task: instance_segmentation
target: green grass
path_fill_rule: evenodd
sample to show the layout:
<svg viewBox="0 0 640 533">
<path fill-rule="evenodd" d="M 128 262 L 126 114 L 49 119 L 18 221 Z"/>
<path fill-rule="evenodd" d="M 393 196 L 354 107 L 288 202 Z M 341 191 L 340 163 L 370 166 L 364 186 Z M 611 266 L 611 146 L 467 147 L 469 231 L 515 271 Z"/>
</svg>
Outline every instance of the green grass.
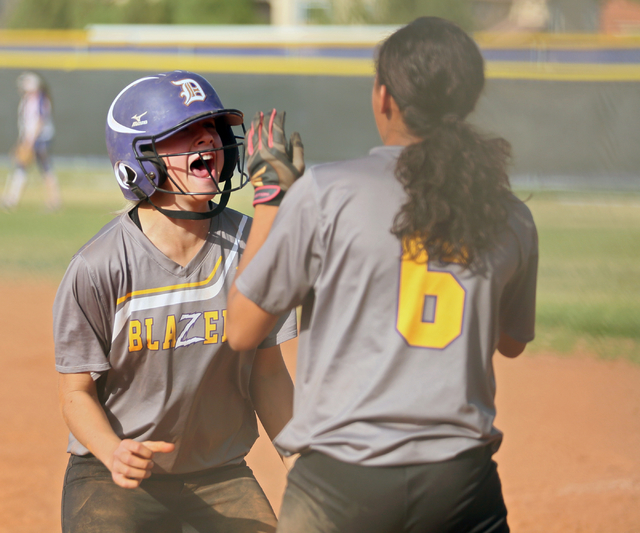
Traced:
<svg viewBox="0 0 640 533">
<path fill-rule="evenodd" d="M 44 208 L 45 197 L 43 184 L 36 174 L 31 173 L 22 199 L 17 209 L 10 213 L 0 211 L 0 278 L 18 279 L 27 276 L 40 277 L 58 282 L 62 277 L 73 254 L 119 211 L 126 205 L 114 178 L 108 169 L 75 169 L 57 170 L 62 192 L 63 208 L 59 211 L 49 214 Z M 229 206 L 244 212 L 251 212 L 252 191 L 246 188 L 231 195 Z"/>
<path fill-rule="evenodd" d="M 640 364 L 640 194 L 535 192 L 527 202 L 537 224 L 540 241 L 536 338 L 528 349 L 533 352 L 550 351 L 561 353 L 590 352 L 605 358 L 624 358 Z M 70 259 L 77 249 L 93 235 L 125 205 L 108 168 L 94 170 L 70 169 L 58 171 L 63 191 L 64 209 L 52 214 L 45 213 L 43 187 L 36 175 L 32 176 L 19 209 L 12 213 L 0 213 L 0 277 L 18 279 L 28 276 L 44 277 L 57 282 L 62 276 Z M 230 206 L 251 214 L 251 188 L 231 195 Z M 521 199 L 530 194 L 519 192 Z"/>
<path fill-rule="evenodd" d="M 537 337 L 530 347 L 534 350 L 553 350 L 557 352 L 587 351 L 606 358 L 624 357 L 640 364 L 640 195 L 633 193 L 535 193 L 528 202 L 538 228 L 540 243 L 540 258 L 538 284 Z"/>
<path fill-rule="evenodd" d="M 113 213 L 124 206 L 124 200 L 106 185 L 106 173 L 93 173 L 88 169 L 84 171 L 59 171 L 63 200 L 63 209 L 53 213 L 46 212 L 44 204 L 44 185 L 37 175 L 31 173 L 21 202 L 16 210 L 10 213 L 0 212 L 0 277 L 5 278 L 18 278 L 26 276 L 35 276 L 60 280 L 72 256 L 84 242 L 113 217 Z"/>
</svg>

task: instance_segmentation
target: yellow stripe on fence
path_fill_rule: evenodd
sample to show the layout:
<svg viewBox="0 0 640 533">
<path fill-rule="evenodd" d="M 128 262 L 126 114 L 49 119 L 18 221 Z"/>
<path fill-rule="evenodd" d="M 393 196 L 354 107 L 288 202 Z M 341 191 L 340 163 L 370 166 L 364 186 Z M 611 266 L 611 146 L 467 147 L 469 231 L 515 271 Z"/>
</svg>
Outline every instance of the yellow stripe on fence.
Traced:
<svg viewBox="0 0 640 533">
<path fill-rule="evenodd" d="M 486 77 L 496 79 L 519 79 L 549 81 L 589 81 L 593 82 L 602 81 L 640 81 L 640 64 L 614 64 L 560 63 L 542 62 L 538 63 L 526 62 L 491 61 L 486 63 Z"/>
<path fill-rule="evenodd" d="M 311 58 L 293 57 L 283 58 L 279 57 L 225 56 L 207 56 L 188 54 L 116 53 L 48 52 L 1 52 L 0 57 L 0 68 L 21 68 L 67 70 L 139 70 L 168 71 L 176 69 L 214 73 L 316 75 L 347 76 L 372 76 L 374 72 L 372 61 L 357 59 Z"/>
<path fill-rule="evenodd" d="M 374 76 L 373 62 L 368 59 L 300 57 L 248 56 L 218 55 L 214 56 L 187 54 L 121 53 L 110 52 L 92 53 L 82 51 L 70 52 L 48 52 L 0 51 L 0 68 L 68 70 L 145 70 L 157 72 L 179 69 L 208 73 L 253 74 L 266 75 L 318 75 L 364 77 Z M 562 81 L 640 81 L 640 64 L 598 64 L 498 61 L 487 61 L 487 78 Z"/>
</svg>

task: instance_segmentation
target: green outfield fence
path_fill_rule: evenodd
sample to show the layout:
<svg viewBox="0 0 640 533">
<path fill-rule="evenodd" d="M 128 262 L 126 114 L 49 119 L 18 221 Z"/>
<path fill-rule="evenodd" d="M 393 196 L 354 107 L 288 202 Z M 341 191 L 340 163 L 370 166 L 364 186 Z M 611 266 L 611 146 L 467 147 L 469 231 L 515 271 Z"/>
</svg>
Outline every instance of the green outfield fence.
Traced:
<svg viewBox="0 0 640 533">
<path fill-rule="evenodd" d="M 8 154 L 15 140 L 17 101 L 15 81 L 21 71 L 32 68 L 42 73 L 51 85 L 57 134 L 53 154 L 65 157 L 104 157 L 104 121 L 111 101 L 125 85 L 140 76 L 176 69 L 194 70 L 208 77 L 228 107 L 241 108 L 248 120 L 258 110 L 278 108 L 287 110 L 287 128 L 301 131 L 309 160 L 318 162 L 359 156 L 379 142 L 370 111 L 370 93 L 373 76 L 373 58 L 376 43 L 396 29 L 390 26 L 329 26 L 278 28 L 267 26 L 92 26 L 80 31 L 0 31 L 0 154 Z M 640 190 L 640 55 L 640 37 L 627 36 L 538 34 L 476 34 L 476 38 L 487 61 L 487 87 L 473 119 L 483 130 L 508 138 L 514 148 L 513 180 L 520 188 Z"/>
</svg>

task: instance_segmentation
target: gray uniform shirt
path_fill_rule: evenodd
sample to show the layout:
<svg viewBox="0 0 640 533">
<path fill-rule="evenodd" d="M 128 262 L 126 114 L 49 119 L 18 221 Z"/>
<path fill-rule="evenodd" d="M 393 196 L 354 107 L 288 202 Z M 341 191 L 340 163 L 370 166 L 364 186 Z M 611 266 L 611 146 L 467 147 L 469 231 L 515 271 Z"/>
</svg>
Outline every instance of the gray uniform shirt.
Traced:
<svg viewBox="0 0 640 533">
<path fill-rule="evenodd" d="M 155 456 L 154 472 L 185 473 L 241 462 L 257 437 L 256 418 L 249 392 L 249 381 L 255 351 L 233 352 L 225 340 L 226 300 L 249 230 L 250 218 L 227 208 L 220 215 L 212 219 L 208 237 L 202 248 L 186 267 L 178 265 L 158 250 L 125 213 L 108 224 L 74 256 L 58 290 L 53 308 L 56 368 L 61 373 L 91 372 L 96 382 L 99 397 L 112 427 L 119 437 L 140 440 L 161 440 L 176 443 L 175 452 Z M 296 336 L 295 313 L 283 318 L 260 347 L 265 349 Z M 68 451 L 79 456 L 89 451 L 70 434 Z"/>
<path fill-rule="evenodd" d="M 393 174 L 400 147 L 378 147 L 363 159 L 314 166 L 288 190 L 266 243 L 239 278 L 236 286 L 245 296 L 273 315 L 302 304 L 293 419 L 276 438 L 275 445 L 285 453 L 317 450 L 344 462 L 381 466 L 443 461 L 475 446 L 490 445 L 497 451 L 502 435 L 493 425 L 495 385 L 492 358 L 501 330 L 522 343 L 533 339 L 537 261 L 537 235 L 529 209 L 514 197 L 509 204 L 509 226 L 494 249 L 483 257 L 486 267 L 481 273 L 446 263 L 419 264 L 402 260 L 402 246 L 389 230 L 406 196 Z"/>
</svg>

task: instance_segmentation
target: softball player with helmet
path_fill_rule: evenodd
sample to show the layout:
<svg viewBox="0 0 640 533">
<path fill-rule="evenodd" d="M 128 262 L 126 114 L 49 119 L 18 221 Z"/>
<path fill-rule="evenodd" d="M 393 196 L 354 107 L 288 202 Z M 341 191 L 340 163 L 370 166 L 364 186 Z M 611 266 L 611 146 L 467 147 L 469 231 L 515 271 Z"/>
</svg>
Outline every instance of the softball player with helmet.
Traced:
<svg viewBox="0 0 640 533">
<path fill-rule="evenodd" d="M 287 143 L 281 114 L 257 115 L 248 134 L 249 175 L 256 188 L 256 210 L 248 247 L 229 296 L 227 332 L 231 346 L 240 351 L 254 346 L 284 311 L 302 305 L 293 418 L 274 441 L 284 454 L 302 454 L 289 474 L 278 525 L 278 532 L 456 532 L 509 532 L 499 476 L 492 458 L 503 435 L 495 427 L 493 354 L 496 349 L 508 357 L 518 356 L 533 337 L 538 250 L 535 226 L 528 208 L 511 194 L 506 169 L 510 149 L 506 140 L 483 137 L 466 121 L 484 86 L 483 59 L 474 41 L 452 22 L 425 16 L 398 30 L 379 46 L 372 98 L 373 115 L 383 143 L 361 159 L 313 166 L 299 179 L 301 165 L 295 164 L 297 137 Z"/>
<path fill-rule="evenodd" d="M 233 352 L 226 340 L 226 298 L 252 222 L 248 217 L 225 207 L 230 193 L 247 183 L 242 148 L 243 116 L 240 111 L 225 108 L 210 83 L 196 73 L 177 71 L 140 78 L 121 90 L 109 109 L 106 128 L 107 149 L 121 190 L 132 206 L 100 230 L 73 258 L 58 291 L 53 308 L 56 358 L 62 413 L 70 429 L 69 446 L 70 458 L 64 482 L 62 509 L 63 531 L 243 532 L 274 531 L 277 518 L 244 459 L 258 435 L 256 413 L 272 439 L 291 417 L 293 388 L 278 345 L 296 335 L 295 313 L 282 316 L 255 349 Z"/>
</svg>

